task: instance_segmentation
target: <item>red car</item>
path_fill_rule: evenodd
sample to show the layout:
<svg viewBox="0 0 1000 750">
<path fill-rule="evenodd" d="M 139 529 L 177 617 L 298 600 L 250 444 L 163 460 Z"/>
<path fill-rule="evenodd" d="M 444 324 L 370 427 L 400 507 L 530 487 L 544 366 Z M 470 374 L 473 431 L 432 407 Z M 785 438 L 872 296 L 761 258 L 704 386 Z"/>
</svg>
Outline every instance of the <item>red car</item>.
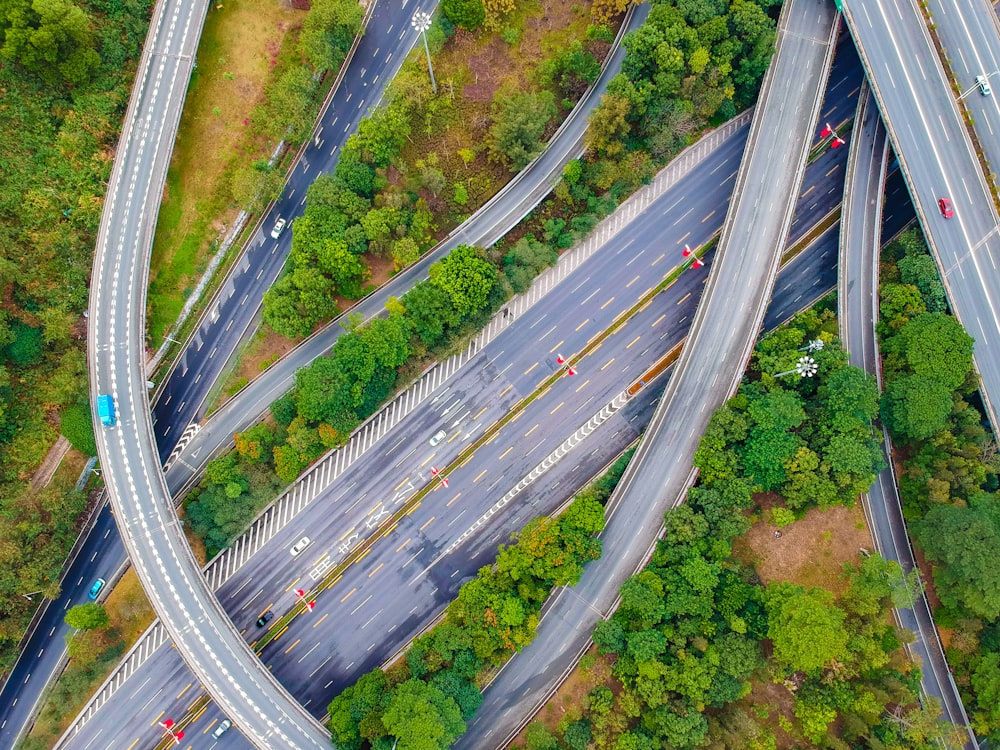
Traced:
<svg viewBox="0 0 1000 750">
<path fill-rule="evenodd" d="M 950 199 L 946 197 L 941 197 L 938 201 L 939 208 L 944 218 L 949 219 L 954 216 L 954 211 Z"/>
</svg>

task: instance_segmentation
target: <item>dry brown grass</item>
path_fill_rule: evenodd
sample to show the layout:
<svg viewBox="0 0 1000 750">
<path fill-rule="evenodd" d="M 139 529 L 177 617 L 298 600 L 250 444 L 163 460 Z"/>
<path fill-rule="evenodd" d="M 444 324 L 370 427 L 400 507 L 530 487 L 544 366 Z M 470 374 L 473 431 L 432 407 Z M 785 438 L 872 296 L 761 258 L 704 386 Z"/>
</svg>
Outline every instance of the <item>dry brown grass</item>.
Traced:
<svg viewBox="0 0 1000 750">
<path fill-rule="evenodd" d="M 149 330 L 155 341 L 176 317 L 211 255 L 210 245 L 238 212 L 229 202 L 228 170 L 236 161 L 250 161 L 270 154 L 249 135 L 248 123 L 252 110 L 261 100 L 285 37 L 297 29 L 306 13 L 269 0 L 229 0 L 210 9 L 198 48 L 198 67 L 192 79 L 172 157 L 163 203 L 160 211 L 151 264 Z"/>
<path fill-rule="evenodd" d="M 843 567 L 846 562 L 857 562 L 860 548 L 873 550 L 873 543 L 860 504 L 856 503 L 852 508 L 836 506 L 826 510 L 812 509 L 801 519 L 782 529 L 780 539 L 774 536 L 777 527 L 769 522 L 768 510 L 781 500 L 777 496 L 767 494 L 758 496 L 762 517 L 734 546 L 734 553 L 747 564 L 753 564 L 764 583 L 787 581 L 807 587 L 823 587 L 838 595 L 844 590 Z"/>
</svg>

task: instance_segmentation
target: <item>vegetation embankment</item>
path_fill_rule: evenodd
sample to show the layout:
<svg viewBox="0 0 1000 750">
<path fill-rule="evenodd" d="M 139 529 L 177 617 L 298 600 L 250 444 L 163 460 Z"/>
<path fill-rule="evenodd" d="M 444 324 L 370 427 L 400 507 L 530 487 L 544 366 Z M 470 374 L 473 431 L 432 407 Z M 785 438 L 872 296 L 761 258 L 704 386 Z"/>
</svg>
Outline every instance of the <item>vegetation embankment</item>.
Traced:
<svg viewBox="0 0 1000 750">
<path fill-rule="evenodd" d="M 0 519 L 0 672 L 12 665 L 17 644 L 38 602 L 22 595 L 40 592 L 50 598 L 59 592 L 58 576 L 79 529 L 78 520 L 86 505 L 86 493 L 74 490 L 75 478 L 32 492 L 28 480 L 62 430 L 78 450 L 94 453 L 87 396 L 84 310 L 93 248 L 105 189 L 151 4 L 145 0 L 96 0 L 92 2 L 9 0 L 0 16 L 0 128 L 4 145 L 0 169 Z"/>
<path fill-rule="evenodd" d="M 279 143 L 285 142 L 287 155 L 309 135 L 322 100 L 360 28 L 363 10 L 354 0 L 317 0 L 307 12 L 281 3 L 263 4 L 237 0 L 210 8 L 198 49 L 198 65 L 193 74 L 167 178 L 167 187 L 158 220 L 151 267 L 148 328 L 149 340 L 155 347 L 177 319 L 183 305 L 214 254 L 225 227 L 231 225 L 240 208 L 256 214 L 275 197 L 284 184 L 286 160 L 269 163 Z"/>
<path fill-rule="evenodd" d="M 752 101 L 773 47 L 774 24 L 758 3 L 739 0 L 711 11 L 658 3 L 641 29 L 626 39 L 627 59 L 590 123 L 588 157 L 570 163 L 552 197 L 503 243 L 488 250 L 462 246 L 430 270 L 430 278 L 387 306 L 389 316 L 341 336 L 330 355 L 299 371 L 295 389 L 271 406 L 272 419 L 237 435 L 235 451 L 215 461 L 186 505 L 189 520 L 213 554 L 231 541 L 280 488 L 326 451 L 344 443 L 357 425 L 375 411 L 399 385 L 412 379 L 432 357 L 444 356 L 485 323 L 512 293 L 526 290 L 535 276 L 569 247 L 701 130 Z M 275 330 L 301 335 L 336 311 L 336 296 L 358 292 L 366 277 L 365 253 L 393 254 L 398 247 L 425 250 L 432 240 L 420 240 L 430 225 L 433 194 L 421 181 L 440 183 L 445 166 L 431 164 L 426 149 L 421 164 L 407 161 L 408 139 L 429 128 L 444 133 L 452 119 L 434 120 L 440 111 L 453 119 L 457 105 L 444 101 L 447 79 L 436 66 L 442 93 L 435 97 L 419 65 L 406 65 L 390 89 L 387 106 L 366 119 L 344 149 L 334 175 L 319 178 L 309 190 L 305 215 L 295 224 L 289 271 L 265 298 L 265 321 Z M 492 158 L 508 165 L 540 148 L 541 132 L 515 128 L 512 141 L 501 139 L 520 111 L 536 111 L 527 105 L 512 111 L 498 99 L 480 134 L 484 147 L 469 154 L 468 164 L 489 167 Z M 559 86 L 580 85 L 587 77 L 567 72 L 586 67 L 586 49 L 567 43 L 539 67 L 550 87 L 523 94 L 540 101 L 554 97 Z M 451 21 L 438 19 L 434 49 L 441 55 Z M 476 184 L 461 177 L 465 159 L 442 184 Z M 677 52 L 666 71 L 657 61 L 657 49 Z M 449 43 L 459 45 L 469 38 L 459 27 Z M 500 42 L 480 31 L 480 42 L 495 47 Z M 605 33 L 591 30 L 591 40 Z"/>
<path fill-rule="evenodd" d="M 885 384 L 881 413 L 894 442 L 896 464 L 905 518 L 935 586 L 929 593 L 947 657 L 976 734 L 1000 743 L 1000 570 L 995 561 L 1000 543 L 1000 465 L 996 440 L 987 431 L 978 406 L 978 380 L 972 368 L 973 340 L 947 310 L 945 291 L 919 230 L 910 230 L 886 248 L 881 257 L 880 318 L 879 329 Z"/>
<path fill-rule="evenodd" d="M 442 622 L 413 642 L 403 658 L 388 670 L 374 669 L 340 694 L 329 706 L 329 724 L 336 745 L 352 750 L 389 745 L 396 739 L 401 747 L 444 750 L 461 735 L 482 701 L 481 688 L 496 668 L 533 639 L 540 617 L 541 605 L 555 586 L 576 585 L 586 563 L 600 556 L 601 542 L 593 536 L 604 528 L 603 504 L 611 494 L 629 457 L 619 460 L 596 484 L 580 493 L 559 517 L 538 517 L 529 522 L 509 547 L 501 545 L 495 565 L 481 568 L 476 578 L 462 586 L 456 600 L 450 604 Z"/>
</svg>

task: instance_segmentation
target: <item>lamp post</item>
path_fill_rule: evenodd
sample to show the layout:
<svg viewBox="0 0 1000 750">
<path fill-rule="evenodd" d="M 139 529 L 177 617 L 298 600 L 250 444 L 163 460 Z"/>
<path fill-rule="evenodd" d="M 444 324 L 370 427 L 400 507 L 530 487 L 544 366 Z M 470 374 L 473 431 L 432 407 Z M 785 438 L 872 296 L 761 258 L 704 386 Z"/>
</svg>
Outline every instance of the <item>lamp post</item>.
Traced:
<svg viewBox="0 0 1000 750">
<path fill-rule="evenodd" d="M 818 370 L 818 366 L 813 358 L 808 356 L 803 356 L 798 360 L 794 369 L 780 373 L 774 376 L 777 378 L 792 374 L 797 374 L 801 377 L 813 377 Z"/>
<path fill-rule="evenodd" d="M 411 20 L 411 24 L 413 28 L 422 34 L 423 38 L 433 92 L 436 96 L 437 91 L 426 34 L 426 31 L 430 28 L 432 21 L 431 15 L 423 11 L 417 11 L 413 16 Z"/>
</svg>

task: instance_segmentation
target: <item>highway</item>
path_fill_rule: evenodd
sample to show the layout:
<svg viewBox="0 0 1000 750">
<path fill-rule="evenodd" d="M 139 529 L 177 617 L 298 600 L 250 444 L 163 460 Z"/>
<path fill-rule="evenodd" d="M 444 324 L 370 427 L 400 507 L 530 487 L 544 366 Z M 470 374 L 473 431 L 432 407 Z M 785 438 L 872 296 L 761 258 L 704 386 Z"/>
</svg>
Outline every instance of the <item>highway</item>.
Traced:
<svg viewBox="0 0 1000 750">
<path fill-rule="evenodd" d="M 279 217 L 290 221 L 302 213 L 308 187 L 316 176 L 334 171 L 341 148 L 368 111 L 380 102 L 385 89 L 420 36 L 411 28 L 410 19 L 416 11 L 434 12 L 437 0 L 415 0 L 414 4 L 376 1 L 365 30 L 339 84 L 321 112 L 311 138 L 303 148 L 279 197 L 258 221 L 239 258 L 206 308 L 196 329 L 175 360 L 153 400 L 153 423 L 161 462 L 166 459 L 188 425 L 198 422 L 204 414 L 205 398 L 236 349 L 257 322 L 263 295 L 281 273 L 291 247 L 292 231 L 285 231 L 278 240 L 271 239 L 270 231 Z"/>
<path fill-rule="evenodd" d="M 973 126 L 986 157 L 995 173 L 1000 167 L 1000 107 L 995 94 L 984 95 L 975 81 L 978 75 L 985 76 L 991 88 L 1000 85 L 1000 37 L 996 11 L 992 5 L 982 0 L 927 0 L 927 8 L 936 26 L 936 32 L 951 66 L 951 70 L 962 90 L 961 97 L 974 118 Z"/>
<path fill-rule="evenodd" d="M 48 605 L 40 624 L 0 692 L 0 745 L 10 744 L 27 722 L 49 676 L 60 667 L 65 650 L 64 639 L 68 630 L 63 621 L 64 609 L 83 602 L 92 580 L 101 576 L 113 582 L 127 567 L 127 557 L 108 505 L 104 506 L 95 518 L 92 532 L 85 534 L 78 557 L 70 564 L 62 597 Z M 632 8 L 598 82 L 550 141 L 548 149 L 514 179 L 509 186 L 461 226 L 432 254 L 435 260 L 461 242 L 488 245 L 502 236 L 542 200 L 560 178 L 564 163 L 582 153 L 586 119 L 612 76 L 619 68 L 624 54 L 619 42 L 624 33 L 639 27 L 648 13 L 648 4 Z M 233 433 L 253 423 L 268 404 L 292 385 L 295 371 L 329 349 L 342 329 L 335 323 L 304 342 L 230 402 L 166 469 L 168 489 L 177 497 L 186 484 L 196 479 L 208 457 L 231 444 Z M 388 294 L 401 295 L 416 279 L 426 277 L 427 260 L 416 274 L 398 274 L 389 287 L 378 291 L 364 303 L 369 316 L 380 311 Z M 222 359 L 193 356 L 185 362 L 186 383 L 207 382 L 203 366 L 216 373 Z M 378 37 L 370 34 L 360 43 L 355 62 L 380 49 L 370 50 L 365 41 Z M 177 412 L 168 418 L 183 429 L 185 415 Z M 215 347 L 236 347 L 236 339 L 215 343 Z M 248 274 L 237 275 L 243 285 L 257 281 Z M 387 32 L 393 24 L 381 22 L 378 31 Z M 276 255 L 287 255 L 288 247 L 280 248 Z M 179 370 L 167 382 L 173 382 L 181 375 Z M 332 108 L 340 101 L 334 93 Z M 221 334 L 236 334 L 235 327 Z M 322 116 L 330 120 L 328 107 Z"/>
<path fill-rule="evenodd" d="M 913 0 L 844 0 L 844 14 L 860 54 L 892 144 L 907 181 L 921 225 L 939 269 L 953 312 L 975 341 L 974 360 L 981 379 L 983 400 L 991 423 L 996 424 L 995 403 L 1000 396 L 1000 274 L 997 270 L 1000 253 L 997 213 L 951 89 L 919 11 Z M 951 200 L 955 216 L 949 220 L 940 213 L 937 201 L 944 196 Z"/>
<path fill-rule="evenodd" d="M 92 404 L 101 393 L 113 398 L 118 423 L 104 428 L 94 415 L 97 448 L 118 527 L 142 585 L 179 651 L 226 712 L 242 728 L 255 747 L 326 748 L 329 734 L 278 684 L 241 639 L 206 586 L 181 529 L 161 471 L 149 415 L 145 366 L 145 305 L 153 229 L 165 183 L 170 151 L 177 129 L 207 4 L 169 0 L 155 6 L 108 185 L 96 246 L 89 304 L 88 363 Z"/>
<path fill-rule="evenodd" d="M 175 493 L 198 476 L 208 458 L 232 444 L 232 435 L 250 426 L 266 413 L 269 405 L 292 387 L 296 371 L 330 350 L 344 329 L 340 324 L 350 315 L 360 314 L 365 321 L 383 314 L 389 296 L 402 297 L 411 286 L 427 277 L 429 267 L 460 244 L 490 246 L 502 237 L 544 199 L 561 178 L 565 164 L 583 154 L 588 115 L 599 102 L 609 82 L 620 68 L 625 52 L 619 41 L 625 34 L 641 26 L 649 12 L 649 5 L 633 7 L 618 36 L 613 50 L 598 80 L 560 127 L 544 151 L 496 195 L 419 261 L 398 274 L 276 362 L 212 415 L 211 419 L 177 449 L 166 465 L 167 483 Z"/>
<path fill-rule="evenodd" d="M 742 148 L 739 143 L 726 161 L 708 161 L 689 179 L 677 184 L 575 274 L 586 284 L 579 286 L 569 279 L 499 337 L 479 355 L 487 366 L 466 368 L 430 408 L 409 417 L 361 461 L 341 476 L 311 508 L 314 513 L 291 524 L 220 589 L 220 596 L 239 624 L 255 637 L 254 619 L 271 604 L 280 612 L 292 605 L 294 588 L 312 581 L 308 573 L 341 553 L 338 546 L 403 498 L 396 494 L 428 478 L 429 466 L 456 454 L 467 433 L 480 429 L 494 416 L 483 410 L 501 393 L 506 400 L 524 392 L 555 367 L 552 347 L 569 356 L 629 302 L 594 295 L 603 287 L 639 295 L 651 281 L 629 284 L 640 272 L 642 263 L 664 264 L 663 225 L 680 237 L 692 229 L 695 244 L 717 231 L 721 219 L 714 210 L 723 203 Z M 408 558 L 414 577 L 489 505 L 579 423 L 622 387 L 622 381 L 642 371 L 635 358 L 654 358 L 653 344 L 670 348 L 674 336 L 637 346 L 636 334 L 656 323 L 661 332 L 686 327 L 704 277 L 688 270 L 675 285 L 626 328 L 580 364 L 576 379 L 564 378 L 513 425 L 513 437 L 497 439 L 477 450 L 475 459 L 451 476 L 450 488 L 436 490 L 362 564 L 351 567 L 332 592 L 319 598 L 316 612 L 301 618 L 264 655 L 265 660 L 308 707 L 322 713 L 334 687 L 370 663 L 378 663 L 451 597 L 442 584 L 454 588 L 477 568 L 480 554 L 493 555 L 500 535 L 543 508 L 536 505 L 548 493 L 535 487 L 526 506 L 515 504 L 523 517 L 497 514 L 503 528 L 489 527 L 470 544 L 409 585 L 411 570 L 397 570 Z M 117 711 L 136 711 L 147 701 L 170 714 L 193 699 L 190 690 L 176 701 L 171 697 L 190 680 L 174 657 L 178 677 L 148 679 L 145 666 L 129 682 L 135 703 L 123 704 L 116 699 L 85 725 L 73 745 L 104 746 Z M 844 151 L 831 151 L 811 166 L 802 213 L 815 218 L 795 224 L 798 234 L 837 204 Z M 781 295 L 794 310 L 832 284 L 832 277 L 823 285 L 811 271 L 797 285 L 785 284 Z M 307 529 L 314 543 L 292 567 L 274 564 L 275 558 L 288 560 L 288 547 Z M 465 422 L 450 429 L 450 441 L 432 451 L 425 441 L 441 424 L 465 416 Z M 624 430 L 628 420 L 617 414 L 603 430 Z M 827 237 L 826 263 L 835 255 L 835 237 Z M 152 661 L 172 658 L 170 649 L 160 649 Z M 568 493 L 573 488 L 552 473 L 545 480 L 561 481 Z M 421 435 L 400 448 L 400 438 Z M 631 268 L 620 261 L 627 247 Z M 515 441 L 524 455 L 510 455 Z M 708 179 L 716 180 L 720 188 L 708 190 Z M 573 470 L 568 458 L 559 470 Z"/>
<path fill-rule="evenodd" d="M 535 641 L 511 659 L 487 691 L 484 701 L 457 748 L 492 748 L 502 746 L 540 707 L 587 648 L 594 623 L 614 611 L 620 584 L 641 567 L 658 538 L 663 512 L 679 503 L 696 476 L 690 462 L 711 413 L 735 392 L 760 327 L 799 192 L 807 149 L 812 141 L 839 20 L 831 4 L 818 0 L 787 0 L 782 9 L 776 50 L 763 84 L 747 146 L 703 301 L 699 306 L 680 359 L 636 453 L 607 506 L 603 558 L 590 564 L 576 588 L 559 590 L 548 600 Z M 786 157 L 773 159 L 779 145 Z"/>
<path fill-rule="evenodd" d="M 860 96 L 846 177 L 840 239 L 838 287 L 838 319 L 842 344 L 849 354 L 850 363 L 872 374 L 882 387 L 880 362 L 875 327 L 878 320 L 878 276 L 884 178 L 889 152 L 888 142 L 872 95 L 865 86 Z M 921 592 L 912 608 L 895 609 L 897 624 L 914 632 L 916 640 L 906 647 L 912 659 L 921 666 L 923 692 L 940 700 L 944 718 L 956 726 L 968 727 L 969 722 L 944 654 L 925 593 Z M 884 559 L 897 561 L 907 574 L 917 567 L 903 517 L 901 503 L 892 468 L 887 466 L 878 476 L 869 493 L 861 497 L 877 551 Z M 892 454 L 887 432 L 882 428 L 886 455 Z M 976 748 L 976 740 L 970 728 L 968 748 Z"/>
</svg>

